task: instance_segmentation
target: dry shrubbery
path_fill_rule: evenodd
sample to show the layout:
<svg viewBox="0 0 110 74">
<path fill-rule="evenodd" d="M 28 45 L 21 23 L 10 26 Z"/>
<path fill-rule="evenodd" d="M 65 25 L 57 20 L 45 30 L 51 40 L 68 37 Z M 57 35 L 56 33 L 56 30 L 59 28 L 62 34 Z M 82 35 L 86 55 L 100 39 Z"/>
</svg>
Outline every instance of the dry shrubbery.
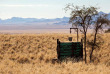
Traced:
<svg viewBox="0 0 110 74">
<path fill-rule="evenodd" d="M 84 62 L 72 63 L 71 61 L 67 62 L 68 63 L 62 62 L 61 64 L 57 62 L 53 62 L 53 59 L 57 58 L 56 47 L 57 45 L 56 40 L 59 39 L 61 40 L 59 41 L 68 41 L 68 37 L 71 36 L 73 37 L 73 41 L 76 41 L 76 35 L 68 34 L 28 34 L 30 35 L 24 34 L 15 34 L 11 35 L 7 34 L 0 34 L 0 74 L 7 74 L 5 73 L 12 74 L 46 74 L 62 74 L 60 73 L 64 74 L 83 73 L 93 73 L 97 74 L 102 73 L 109 74 L 110 72 L 110 37 L 109 39 L 110 35 L 109 33 L 107 34 L 103 34 L 101 35 L 104 41 L 103 45 L 101 45 L 100 49 L 95 50 L 93 54 L 93 56 L 94 62 L 91 64 L 84 64 Z M 88 52 L 87 56 L 88 54 L 89 56 L 89 49 L 88 47 L 87 54 Z M 80 40 L 82 36 L 83 35 L 80 35 Z M 88 38 L 90 38 L 89 35 L 88 33 Z M 89 62 L 89 58 L 88 56 L 88 60 Z"/>
<path fill-rule="evenodd" d="M 109 29 L 104 32 L 106 33 L 110 33 L 110 27 Z"/>
</svg>

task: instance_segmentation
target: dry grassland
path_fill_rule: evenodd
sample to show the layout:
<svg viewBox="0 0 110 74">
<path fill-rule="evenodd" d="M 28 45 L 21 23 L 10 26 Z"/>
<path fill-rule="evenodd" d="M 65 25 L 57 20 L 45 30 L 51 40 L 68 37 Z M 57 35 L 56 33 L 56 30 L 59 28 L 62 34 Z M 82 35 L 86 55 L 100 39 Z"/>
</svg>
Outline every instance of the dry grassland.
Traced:
<svg viewBox="0 0 110 74">
<path fill-rule="evenodd" d="M 74 63 L 70 61 L 66 63 L 67 62 L 62 62 L 61 64 L 56 62 L 54 62 L 51 60 L 57 58 L 56 47 L 57 45 L 56 40 L 59 39 L 62 41 L 68 41 L 68 37 L 71 36 L 73 37 L 73 41 L 76 41 L 76 35 L 68 34 L 27 34 L 12 34 L 14 35 L 6 34 L 0 34 L 0 74 L 89 74 L 110 74 L 110 35 L 109 33 L 107 34 L 101 34 L 101 35 L 104 40 L 103 44 L 100 49 L 95 50 L 93 56 L 94 62 L 90 64 L 89 61 L 89 56 L 88 58 L 88 62 L 86 65 L 84 62 L 80 62 Z M 89 53 L 89 48 L 87 51 L 88 55 Z M 83 35 L 80 35 L 80 39 L 82 36 Z M 89 34 L 88 37 L 89 39 Z"/>
</svg>

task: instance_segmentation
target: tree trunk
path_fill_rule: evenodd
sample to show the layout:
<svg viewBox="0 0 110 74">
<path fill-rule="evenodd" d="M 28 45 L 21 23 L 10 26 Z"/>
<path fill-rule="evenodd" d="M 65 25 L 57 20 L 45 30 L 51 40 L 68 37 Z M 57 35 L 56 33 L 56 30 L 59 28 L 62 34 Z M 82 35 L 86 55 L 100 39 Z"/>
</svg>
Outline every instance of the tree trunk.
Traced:
<svg viewBox="0 0 110 74">
<path fill-rule="evenodd" d="M 85 33 L 84 36 L 85 34 L 84 44 L 85 56 L 85 64 L 86 62 L 86 31 Z"/>
<path fill-rule="evenodd" d="M 95 44 L 96 44 L 96 42 L 97 30 L 96 30 L 94 38 L 94 42 L 92 48 L 92 50 L 90 54 L 90 62 L 92 62 L 92 56 Z"/>
</svg>

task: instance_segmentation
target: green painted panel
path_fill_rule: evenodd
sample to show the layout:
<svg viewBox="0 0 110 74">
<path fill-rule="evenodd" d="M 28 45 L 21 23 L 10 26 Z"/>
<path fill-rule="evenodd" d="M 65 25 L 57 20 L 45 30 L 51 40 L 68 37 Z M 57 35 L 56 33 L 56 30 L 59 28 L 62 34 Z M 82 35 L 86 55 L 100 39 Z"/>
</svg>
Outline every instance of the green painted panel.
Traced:
<svg viewBox="0 0 110 74">
<path fill-rule="evenodd" d="M 73 48 L 60 48 L 60 50 L 64 50 L 68 49 L 68 50 Z"/>
<path fill-rule="evenodd" d="M 64 56 L 69 55 L 67 56 L 72 55 L 72 52 L 68 53 L 60 53 L 60 55 L 66 55 Z"/>
<path fill-rule="evenodd" d="M 79 52 L 75 52 L 74 54 L 79 54 Z"/>
<path fill-rule="evenodd" d="M 81 55 L 80 53 L 82 52 L 82 47 L 83 47 L 83 45 L 82 46 L 80 42 L 73 42 L 73 44 L 72 43 L 60 43 L 60 56 L 61 58 L 71 57 L 72 54 L 76 57 L 77 57 Z M 74 50 L 72 51 L 72 50 Z M 73 51 L 75 51 L 73 52 Z M 72 45 L 73 45 L 73 46 Z M 73 48 L 73 49 L 72 49 Z"/>
<path fill-rule="evenodd" d="M 70 46 L 65 46 L 67 45 L 63 46 L 60 46 L 60 48 L 73 48 Z"/>
<path fill-rule="evenodd" d="M 82 49 L 78 49 L 74 51 L 79 52 L 82 51 L 80 50 Z"/>
<path fill-rule="evenodd" d="M 72 43 L 60 43 L 60 51 L 63 51 L 72 50 Z"/>
<path fill-rule="evenodd" d="M 64 53 L 69 53 L 73 51 L 71 50 L 66 51 L 68 50 L 64 51 L 60 51 L 60 52 L 63 53 L 66 52 Z"/>
<path fill-rule="evenodd" d="M 71 49 L 64 49 L 59 51 L 62 51 L 60 52 L 67 51 L 71 52 L 73 50 Z"/>
<path fill-rule="evenodd" d="M 60 43 L 60 45 L 72 45 L 72 43 Z"/>
</svg>

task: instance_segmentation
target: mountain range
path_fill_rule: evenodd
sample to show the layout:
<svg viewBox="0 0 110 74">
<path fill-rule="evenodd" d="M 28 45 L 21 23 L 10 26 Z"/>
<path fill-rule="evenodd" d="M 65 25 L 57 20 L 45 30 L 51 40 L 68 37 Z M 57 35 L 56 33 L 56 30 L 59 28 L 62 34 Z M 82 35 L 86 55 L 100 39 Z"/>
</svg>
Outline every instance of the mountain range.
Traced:
<svg viewBox="0 0 110 74">
<path fill-rule="evenodd" d="M 15 17 L 11 17 L 13 18 L 2 20 L 0 18 L 0 25 L 36 25 L 40 24 L 41 25 L 67 25 L 69 20 L 69 17 L 57 18 L 53 19 L 49 19 L 41 18 L 43 19 L 31 18 L 27 18 Z M 100 13 L 99 11 L 99 15 L 102 14 L 107 14 L 101 11 Z M 108 18 L 110 21 L 110 13 L 108 13 Z"/>
</svg>

